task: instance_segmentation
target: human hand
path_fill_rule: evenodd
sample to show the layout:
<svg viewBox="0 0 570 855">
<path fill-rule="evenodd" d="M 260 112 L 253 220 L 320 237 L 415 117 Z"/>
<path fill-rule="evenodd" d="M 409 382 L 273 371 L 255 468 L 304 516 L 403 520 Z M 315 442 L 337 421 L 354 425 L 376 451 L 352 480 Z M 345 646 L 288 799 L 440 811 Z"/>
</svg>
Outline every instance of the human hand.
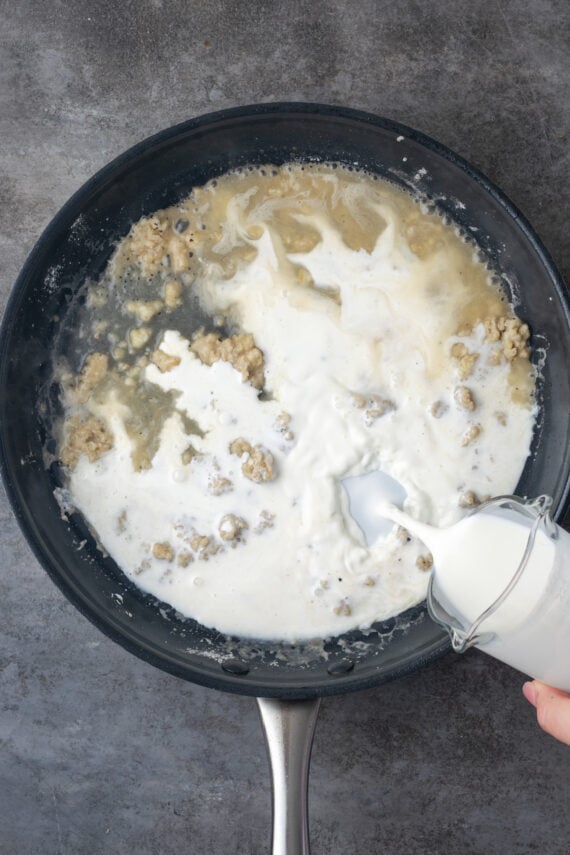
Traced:
<svg viewBox="0 0 570 855">
<path fill-rule="evenodd" d="M 570 694 L 551 687 L 534 679 L 534 681 L 524 683 L 522 690 L 525 697 L 537 710 L 537 720 L 540 727 L 546 732 L 562 742 L 570 745 Z"/>
</svg>

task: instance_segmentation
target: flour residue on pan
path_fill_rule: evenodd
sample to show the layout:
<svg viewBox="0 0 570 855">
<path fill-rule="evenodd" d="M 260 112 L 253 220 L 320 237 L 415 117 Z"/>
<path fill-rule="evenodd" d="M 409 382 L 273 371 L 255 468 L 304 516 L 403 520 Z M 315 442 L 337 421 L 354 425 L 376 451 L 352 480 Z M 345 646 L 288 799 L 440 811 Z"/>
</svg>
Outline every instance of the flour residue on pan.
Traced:
<svg viewBox="0 0 570 855">
<path fill-rule="evenodd" d="M 118 245 L 102 277 L 82 289 L 61 333 L 56 376 L 63 390 L 65 417 L 59 427 L 59 453 L 73 505 L 85 516 L 104 547 L 135 585 L 205 625 L 234 636 L 301 641 L 369 630 L 375 623 L 406 611 L 425 597 L 430 557 L 421 543 L 397 528 L 370 545 L 346 510 L 342 480 L 381 469 L 404 485 L 407 512 L 435 525 L 449 524 L 487 495 L 513 491 L 528 453 L 535 415 L 534 373 L 529 360 L 529 331 L 474 248 L 433 210 L 384 181 L 337 165 L 296 165 L 241 170 L 210 182 L 181 203 L 140 220 Z"/>
</svg>

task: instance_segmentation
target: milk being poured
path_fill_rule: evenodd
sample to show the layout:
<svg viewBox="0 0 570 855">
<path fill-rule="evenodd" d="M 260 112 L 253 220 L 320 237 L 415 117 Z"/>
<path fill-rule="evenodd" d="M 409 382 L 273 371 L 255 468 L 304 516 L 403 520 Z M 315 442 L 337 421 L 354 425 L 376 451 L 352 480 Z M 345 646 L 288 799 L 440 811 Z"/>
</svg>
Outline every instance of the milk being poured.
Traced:
<svg viewBox="0 0 570 855">
<path fill-rule="evenodd" d="M 483 651 L 531 676 L 563 690 L 570 690 L 570 534 L 553 524 L 539 504 L 518 502 L 492 503 L 449 527 L 437 529 L 415 521 L 393 508 L 385 511 L 390 518 L 404 525 L 424 541 L 433 553 L 434 565 L 431 592 L 432 615 L 451 631 L 456 649 L 465 649 L 473 643 Z M 523 559 L 534 526 L 534 538 L 525 564 L 515 582 L 515 577 Z"/>
</svg>

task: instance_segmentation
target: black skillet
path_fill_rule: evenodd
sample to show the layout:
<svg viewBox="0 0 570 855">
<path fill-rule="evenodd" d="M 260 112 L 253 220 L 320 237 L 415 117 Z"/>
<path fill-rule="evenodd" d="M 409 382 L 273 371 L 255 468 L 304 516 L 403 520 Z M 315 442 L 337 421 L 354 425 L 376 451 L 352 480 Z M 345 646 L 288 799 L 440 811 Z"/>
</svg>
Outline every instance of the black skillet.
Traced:
<svg viewBox="0 0 570 855">
<path fill-rule="evenodd" d="M 100 171 L 67 202 L 39 239 L 14 288 L 5 313 L 0 342 L 0 442 L 2 470 L 8 494 L 21 526 L 39 561 L 72 603 L 108 636 L 156 667 L 202 685 L 263 698 L 260 705 L 274 771 L 274 852 L 308 852 L 305 796 L 310 746 L 320 696 L 366 688 L 403 676 L 443 655 L 449 648 L 448 637 L 428 619 L 424 604 L 377 626 L 370 634 L 350 633 L 341 638 L 296 645 L 229 638 L 176 614 L 173 609 L 134 587 L 110 559 L 99 552 L 83 520 L 76 514 L 63 514 L 53 491 L 60 483 L 60 472 L 51 455 L 50 417 L 57 408 L 56 391 L 50 384 L 50 359 L 63 317 L 74 309 L 75 295 L 85 278 L 96 279 L 105 266 L 115 244 L 141 216 L 177 202 L 194 187 L 238 165 L 288 162 L 292 160 L 333 161 L 364 168 L 424 196 L 472 238 L 501 277 L 523 318 L 531 323 L 535 358 L 543 359 L 539 416 L 531 453 L 516 492 L 520 495 L 551 494 L 558 519 L 568 503 L 570 464 L 570 323 L 568 300 L 562 281 L 535 232 L 504 195 L 475 169 L 444 147 L 414 130 L 372 115 L 343 108 L 293 103 L 248 106 L 208 115 L 170 128 L 140 143 Z"/>
</svg>

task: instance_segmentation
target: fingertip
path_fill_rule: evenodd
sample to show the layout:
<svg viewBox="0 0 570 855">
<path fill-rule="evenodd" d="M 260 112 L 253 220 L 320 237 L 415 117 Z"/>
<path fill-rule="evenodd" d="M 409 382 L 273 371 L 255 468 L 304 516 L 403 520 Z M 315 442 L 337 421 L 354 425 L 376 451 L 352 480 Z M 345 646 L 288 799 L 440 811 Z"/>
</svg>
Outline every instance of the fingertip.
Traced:
<svg viewBox="0 0 570 855">
<path fill-rule="evenodd" d="M 535 686 L 533 682 L 528 681 L 523 684 L 522 690 L 523 694 L 526 699 L 532 706 L 536 707 L 537 703 L 537 691 Z"/>
<path fill-rule="evenodd" d="M 570 745 L 570 693 L 552 687 L 536 680 L 524 682 L 522 690 L 525 697 L 536 709 L 537 724 L 547 733 L 565 744 Z"/>
</svg>

